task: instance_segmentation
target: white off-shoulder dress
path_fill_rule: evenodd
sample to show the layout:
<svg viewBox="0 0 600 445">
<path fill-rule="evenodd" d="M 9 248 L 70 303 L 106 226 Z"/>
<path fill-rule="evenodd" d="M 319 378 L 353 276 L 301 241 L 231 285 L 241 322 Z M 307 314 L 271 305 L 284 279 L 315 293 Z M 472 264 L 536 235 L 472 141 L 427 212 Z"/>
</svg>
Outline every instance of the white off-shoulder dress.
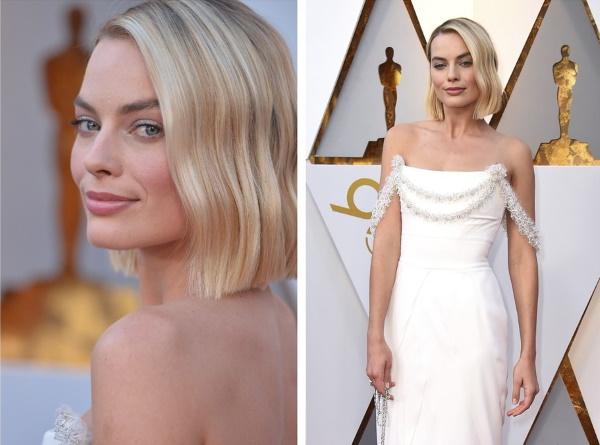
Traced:
<svg viewBox="0 0 600 445">
<path fill-rule="evenodd" d="M 507 389 L 507 315 L 497 280 L 488 262 L 488 252 L 507 213 L 516 223 L 519 231 L 535 249 L 539 248 L 538 233 L 533 222 L 524 211 L 506 177 L 506 167 L 496 164 L 477 172 L 437 171 L 408 167 L 399 155 L 392 160 L 392 171 L 378 197 L 371 221 L 371 232 L 375 235 L 377 225 L 395 194 L 400 196 L 402 226 L 401 253 L 385 325 L 385 336 L 393 355 L 391 378 L 397 385 L 391 391 L 395 399 L 387 403 L 387 415 L 384 441 L 388 445 L 500 445 Z"/>
</svg>

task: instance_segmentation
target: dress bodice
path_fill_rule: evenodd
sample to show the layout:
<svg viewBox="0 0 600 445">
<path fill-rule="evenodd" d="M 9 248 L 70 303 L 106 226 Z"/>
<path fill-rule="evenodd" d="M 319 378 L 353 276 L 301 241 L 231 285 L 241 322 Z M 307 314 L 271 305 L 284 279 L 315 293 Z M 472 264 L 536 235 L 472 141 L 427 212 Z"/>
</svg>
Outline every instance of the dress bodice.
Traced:
<svg viewBox="0 0 600 445">
<path fill-rule="evenodd" d="M 521 206 L 514 191 L 506 179 L 506 168 L 500 164 L 494 164 L 482 171 L 436 171 L 406 166 L 402 157 L 396 154 L 392 162 L 392 171 L 380 192 L 371 218 L 371 233 L 374 234 L 377 225 L 385 213 L 395 192 L 400 197 L 402 221 L 402 261 L 424 262 L 430 265 L 436 263 L 441 267 L 462 267 L 487 262 L 487 255 L 507 211 L 515 222 L 519 231 L 535 249 L 539 250 L 539 237 L 534 223 Z"/>
<path fill-rule="evenodd" d="M 401 201 L 402 225 L 402 260 L 418 264 L 427 264 L 431 267 L 446 268 L 461 268 L 487 264 L 487 256 L 501 222 L 505 207 L 499 188 L 495 186 L 496 176 L 502 173 L 502 166 L 493 166 L 485 171 L 474 172 L 434 171 L 403 166 L 403 176 L 399 186 Z"/>
</svg>

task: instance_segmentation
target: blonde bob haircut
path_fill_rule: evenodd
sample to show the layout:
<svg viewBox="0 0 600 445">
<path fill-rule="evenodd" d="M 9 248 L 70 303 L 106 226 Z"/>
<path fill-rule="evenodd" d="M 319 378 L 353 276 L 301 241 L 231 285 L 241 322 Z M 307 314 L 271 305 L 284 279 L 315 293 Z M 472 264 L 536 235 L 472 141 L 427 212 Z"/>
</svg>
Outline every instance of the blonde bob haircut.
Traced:
<svg viewBox="0 0 600 445">
<path fill-rule="evenodd" d="M 169 168 L 187 219 L 186 253 L 190 279 L 189 290 L 193 295 L 214 298 L 248 289 L 267 286 L 269 282 L 296 277 L 297 252 L 296 187 L 297 165 L 295 72 L 286 43 L 275 29 L 250 9 L 237 0 L 152 0 L 136 6 L 108 22 L 99 32 L 96 43 L 103 39 L 133 39 L 141 51 L 159 102 L 164 125 Z M 134 276 L 137 271 L 136 252 L 132 251 L 111 251 L 114 266 Z"/>
<path fill-rule="evenodd" d="M 498 65 L 497 56 L 493 44 L 489 35 L 483 27 L 474 21 L 467 18 L 455 18 L 444 22 L 433 31 L 426 47 L 427 58 L 431 64 L 431 43 L 439 34 L 457 33 L 463 40 L 472 57 L 475 79 L 480 92 L 480 96 L 476 104 L 473 119 L 482 119 L 486 116 L 495 113 L 501 108 L 503 99 L 503 88 L 498 73 Z M 426 98 L 426 112 L 435 120 L 444 120 L 444 112 L 442 102 L 437 98 L 430 76 Z"/>
</svg>

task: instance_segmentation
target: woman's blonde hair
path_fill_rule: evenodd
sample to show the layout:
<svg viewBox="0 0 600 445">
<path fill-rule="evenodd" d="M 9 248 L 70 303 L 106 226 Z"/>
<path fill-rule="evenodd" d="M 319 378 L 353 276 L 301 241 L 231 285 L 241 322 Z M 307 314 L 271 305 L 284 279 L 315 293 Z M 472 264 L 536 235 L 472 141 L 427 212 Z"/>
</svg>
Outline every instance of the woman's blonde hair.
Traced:
<svg viewBox="0 0 600 445">
<path fill-rule="evenodd" d="M 493 44 L 489 35 L 483 27 L 474 21 L 467 18 L 455 18 L 444 22 L 433 31 L 426 47 L 427 58 L 431 64 L 431 43 L 439 34 L 457 33 L 463 40 L 472 57 L 475 77 L 480 93 L 474 112 L 474 119 L 480 119 L 496 112 L 502 107 L 503 89 L 498 73 L 498 65 L 497 56 Z M 437 98 L 430 76 L 426 98 L 426 112 L 435 120 L 444 120 L 444 114 L 442 102 Z"/>
<path fill-rule="evenodd" d="M 213 298 L 251 288 L 266 286 L 269 282 L 295 277 L 297 260 L 296 180 L 297 164 L 295 71 L 285 42 L 272 26 L 246 6 L 235 0 L 153 0 L 134 7 L 106 24 L 96 38 L 133 39 L 142 53 L 158 98 L 163 119 L 170 171 L 187 217 L 188 233 L 186 239 L 191 292 L 195 295 Z M 136 274 L 136 251 L 116 251 L 112 253 L 113 265 L 130 274 Z"/>
</svg>

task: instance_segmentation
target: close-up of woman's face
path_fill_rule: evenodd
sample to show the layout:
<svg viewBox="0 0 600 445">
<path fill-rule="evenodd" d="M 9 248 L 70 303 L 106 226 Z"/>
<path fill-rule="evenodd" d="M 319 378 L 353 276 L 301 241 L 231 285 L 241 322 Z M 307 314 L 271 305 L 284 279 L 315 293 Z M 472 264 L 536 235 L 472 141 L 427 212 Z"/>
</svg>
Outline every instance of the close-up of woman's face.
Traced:
<svg viewBox="0 0 600 445">
<path fill-rule="evenodd" d="M 463 39 L 455 32 L 438 34 L 431 43 L 431 52 L 430 73 L 436 96 L 446 106 L 452 108 L 461 108 L 475 103 L 479 97 L 480 93 L 475 77 L 472 57 Z"/>
<path fill-rule="evenodd" d="M 100 41 L 92 53 L 79 94 L 75 102 L 75 124 L 77 135 L 71 158 L 71 168 L 74 180 L 79 187 L 87 217 L 87 236 L 92 245 L 112 249 L 129 249 L 166 246 L 182 239 L 185 233 L 185 220 L 181 203 L 174 186 L 168 166 L 165 137 L 161 112 L 142 54 L 133 40 L 108 38 Z"/>
</svg>

